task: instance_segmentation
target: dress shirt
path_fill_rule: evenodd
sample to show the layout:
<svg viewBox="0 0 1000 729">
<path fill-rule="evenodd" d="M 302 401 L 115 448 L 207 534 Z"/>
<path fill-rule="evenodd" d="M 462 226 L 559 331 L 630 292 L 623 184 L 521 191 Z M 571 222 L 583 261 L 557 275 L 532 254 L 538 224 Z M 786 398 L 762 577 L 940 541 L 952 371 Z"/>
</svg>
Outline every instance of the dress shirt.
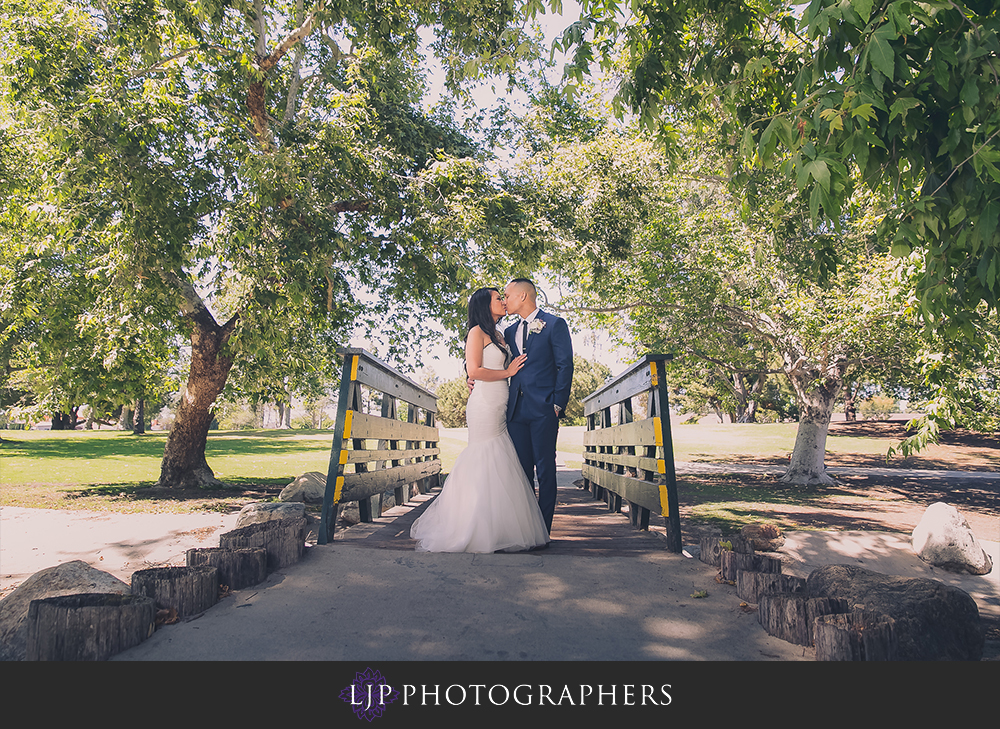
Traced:
<svg viewBox="0 0 1000 729">
<path fill-rule="evenodd" d="M 527 317 L 522 317 L 519 323 L 517 336 L 518 342 L 518 350 L 523 354 L 527 333 L 523 325 L 523 322 L 528 322 L 530 328 L 530 323 L 535 319 L 539 311 L 537 306 L 532 313 Z"/>
</svg>

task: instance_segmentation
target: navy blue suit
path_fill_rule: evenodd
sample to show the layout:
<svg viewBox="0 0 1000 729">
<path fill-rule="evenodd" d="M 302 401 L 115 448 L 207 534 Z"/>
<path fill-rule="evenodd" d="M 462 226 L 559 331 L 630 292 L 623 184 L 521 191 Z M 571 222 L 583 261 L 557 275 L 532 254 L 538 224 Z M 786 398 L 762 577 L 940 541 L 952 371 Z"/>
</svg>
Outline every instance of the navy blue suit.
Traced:
<svg viewBox="0 0 1000 729">
<path fill-rule="evenodd" d="M 564 416 L 569 397 L 573 371 L 572 344 L 567 322 L 563 319 L 539 310 L 535 320 L 545 323 L 540 332 L 534 333 L 529 332 L 525 346 L 527 357 L 525 364 L 510 380 L 507 415 L 509 433 L 529 482 L 533 484 L 537 472 L 539 506 L 547 527 L 550 532 L 556 503 L 556 443 L 558 432 L 558 417 Z M 505 330 L 505 340 L 515 356 L 521 354 L 517 344 L 517 330 L 523 324 L 519 319 Z M 556 416 L 553 405 L 560 406 L 560 416 Z"/>
</svg>

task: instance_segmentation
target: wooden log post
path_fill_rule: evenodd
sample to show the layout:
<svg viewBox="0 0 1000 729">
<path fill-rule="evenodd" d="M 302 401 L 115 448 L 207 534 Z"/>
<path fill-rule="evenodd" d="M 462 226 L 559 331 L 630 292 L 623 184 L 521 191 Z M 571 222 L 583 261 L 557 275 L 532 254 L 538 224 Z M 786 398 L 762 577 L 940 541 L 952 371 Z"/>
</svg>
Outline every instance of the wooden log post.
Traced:
<svg viewBox="0 0 1000 729">
<path fill-rule="evenodd" d="M 722 549 L 721 543 L 723 542 L 721 532 L 715 531 L 706 535 L 702 535 L 699 541 L 700 547 L 699 559 L 704 563 L 717 567 L 720 565 L 720 556 Z"/>
<path fill-rule="evenodd" d="M 721 567 L 721 554 L 726 551 L 746 555 L 754 555 L 754 550 L 751 541 L 739 535 L 723 537 L 720 531 L 716 530 L 700 537 L 700 560 L 713 566 Z M 731 582 L 736 577 L 729 578 Z"/>
<path fill-rule="evenodd" d="M 804 594 L 806 590 L 806 579 L 778 573 L 772 573 L 744 570 L 738 570 L 736 581 L 736 591 L 739 598 L 753 604 L 759 603 L 762 596 L 766 594 L 789 593 Z"/>
<path fill-rule="evenodd" d="M 758 606 L 758 619 L 768 634 L 798 645 L 813 646 L 813 629 L 816 618 L 825 615 L 848 612 L 850 608 L 849 601 L 837 598 L 810 598 L 805 594 L 766 594 L 761 596 Z"/>
<path fill-rule="evenodd" d="M 258 584 L 267 577 L 267 554 L 265 548 L 226 549 L 220 548 L 196 548 L 186 551 L 186 563 L 188 567 L 211 566 L 217 568 L 219 586 L 234 590 L 238 590 Z"/>
<path fill-rule="evenodd" d="M 879 612 L 864 610 L 856 610 L 846 613 L 825 615 L 815 618 L 814 637 L 817 661 L 891 661 L 897 659 L 898 640 L 893 619 Z"/>
<path fill-rule="evenodd" d="M 271 572 L 292 565 L 300 560 L 304 552 L 304 539 L 305 519 L 279 519 L 253 524 L 220 535 L 220 548 L 233 550 L 262 548 L 266 551 L 267 571 Z"/>
<path fill-rule="evenodd" d="M 768 573 L 781 573 L 781 559 L 764 555 L 742 553 L 723 549 L 720 554 L 720 564 L 721 578 L 726 581 L 736 583 L 739 571 L 748 571 Z"/>
<path fill-rule="evenodd" d="M 174 609 L 179 617 L 194 615 L 205 611 L 218 601 L 218 569 L 209 566 L 197 567 L 170 567 L 154 568 L 136 571 L 131 575 L 131 594 L 151 598 L 159 609 Z"/>
<path fill-rule="evenodd" d="M 140 643 L 152 635 L 155 629 L 155 605 L 152 599 L 140 596 L 109 593 L 85 593 L 34 600 L 29 603 L 27 622 L 26 661 L 101 661 Z"/>
</svg>

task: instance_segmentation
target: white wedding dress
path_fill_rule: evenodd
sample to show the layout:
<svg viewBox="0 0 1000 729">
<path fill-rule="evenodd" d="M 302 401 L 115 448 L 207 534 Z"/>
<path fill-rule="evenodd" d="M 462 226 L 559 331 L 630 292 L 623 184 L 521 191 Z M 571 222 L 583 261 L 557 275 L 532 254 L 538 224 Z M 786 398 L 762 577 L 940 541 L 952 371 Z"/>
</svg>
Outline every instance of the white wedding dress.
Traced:
<svg viewBox="0 0 1000 729">
<path fill-rule="evenodd" d="M 518 551 L 547 543 L 549 539 L 543 518 L 507 431 L 506 416 L 509 383 L 503 379 L 495 382 L 476 382 L 467 404 L 468 446 L 458 457 L 439 494 L 412 526 L 410 536 L 417 541 L 416 551 L 492 553 L 499 550 Z M 492 342 L 484 349 L 483 366 L 489 369 L 503 370 L 506 352 Z"/>
</svg>

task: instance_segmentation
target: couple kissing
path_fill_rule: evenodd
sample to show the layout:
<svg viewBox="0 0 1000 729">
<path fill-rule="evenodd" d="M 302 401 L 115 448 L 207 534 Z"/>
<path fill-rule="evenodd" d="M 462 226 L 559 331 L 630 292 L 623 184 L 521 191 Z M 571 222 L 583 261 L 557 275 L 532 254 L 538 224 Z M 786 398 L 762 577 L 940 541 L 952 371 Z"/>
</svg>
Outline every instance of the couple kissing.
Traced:
<svg viewBox="0 0 1000 729">
<path fill-rule="evenodd" d="M 466 410 L 468 445 L 457 459 L 438 496 L 411 527 L 411 537 L 417 541 L 417 551 L 486 553 L 540 549 L 548 546 L 556 500 L 556 447 L 559 419 L 565 415 L 573 374 L 572 344 L 566 320 L 538 309 L 536 288 L 529 279 L 514 279 L 501 291 L 485 287 L 474 292 L 469 301 L 465 356 L 470 392 Z M 518 318 L 502 332 L 497 324 L 507 314 Z M 536 500 L 534 485 L 536 475 L 538 483 Z"/>
</svg>

